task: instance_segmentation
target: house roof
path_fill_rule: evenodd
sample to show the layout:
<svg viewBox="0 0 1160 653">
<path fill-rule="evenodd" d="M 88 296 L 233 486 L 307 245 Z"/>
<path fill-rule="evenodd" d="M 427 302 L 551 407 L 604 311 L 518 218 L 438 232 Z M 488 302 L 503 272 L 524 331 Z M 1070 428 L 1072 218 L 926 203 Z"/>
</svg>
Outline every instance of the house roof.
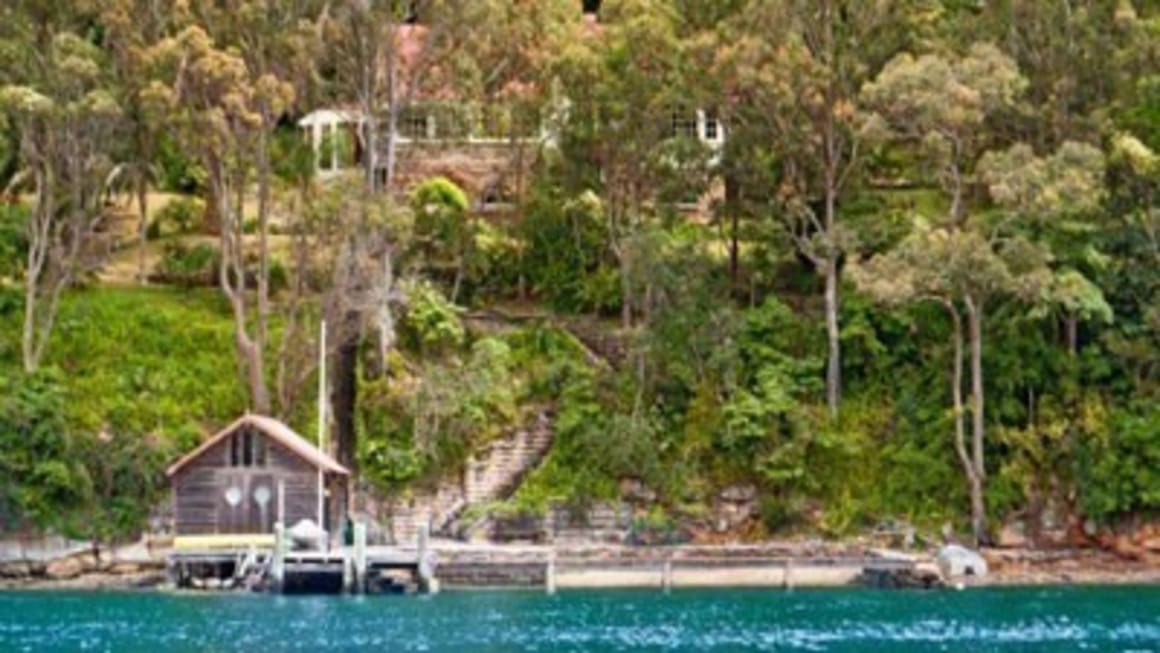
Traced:
<svg viewBox="0 0 1160 653">
<path fill-rule="evenodd" d="M 304 128 L 312 127 L 316 125 L 326 126 L 332 124 L 343 124 L 356 123 L 361 121 L 361 114 L 355 109 L 333 109 L 327 108 L 312 111 L 298 121 L 298 126 Z"/>
<path fill-rule="evenodd" d="M 246 414 L 205 441 L 196 448 L 171 465 L 167 470 L 167 475 L 172 476 L 221 441 L 244 426 L 251 426 L 287 448 L 313 466 L 327 472 L 349 476 L 350 471 L 335 460 L 280 421 L 270 417 L 252 414 Z"/>
</svg>

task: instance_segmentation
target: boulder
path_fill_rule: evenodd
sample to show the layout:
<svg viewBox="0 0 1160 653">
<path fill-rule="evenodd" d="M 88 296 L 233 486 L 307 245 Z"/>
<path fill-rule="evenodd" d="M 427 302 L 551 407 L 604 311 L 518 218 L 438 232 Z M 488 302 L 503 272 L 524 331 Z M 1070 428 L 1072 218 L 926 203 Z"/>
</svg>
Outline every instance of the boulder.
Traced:
<svg viewBox="0 0 1160 653">
<path fill-rule="evenodd" d="M 112 564 L 108 570 L 108 573 L 115 575 L 132 575 L 141 573 L 145 570 L 141 564 L 132 562 L 117 562 Z"/>
<path fill-rule="evenodd" d="M 86 566 L 80 557 L 73 556 L 54 560 L 48 563 L 46 567 L 46 576 L 54 580 L 65 580 L 75 578 L 83 574 L 86 570 Z"/>
<path fill-rule="evenodd" d="M 1001 548 L 1026 548 L 1028 545 L 1028 539 L 1026 535 L 1024 525 L 1020 522 L 1012 522 L 1003 526 L 997 537 L 996 544 Z"/>
<path fill-rule="evenodd" d="M 24 579 L 33 575 L 32 565 L 29 562 L 20 560 L 14 561 L 0 562 L 0 579 Z"/>
<path fill-rule="evenodd" d="M 937 553 L 936 562 L 944 578 L 953 578 L 969 576 L 981 577 L 988 574 L 988 565 L 985 559 L 978 553 L 959 545 L 952 545 L 943 546 Z"/>
<path fill-rule="evenodd" d="M 1133 560 L 1138 560 L 1144 557 L 1146 553 L 1145 548 L 1137 544 L 1130 535 L 1122 534 L 1115 537 L 1112 549 L 1115 554 L 1121 557 Z"/>
<path fill-rule="evenodd" d="M 1137 530 L 1137 541 L 1142 548 L 1151 552 L 1160 552 L 1160 523 L 1147 523 Z"/>
<path fill-rule="evenodd" d="M 755 501 L 757 497 L 757 491 L 756 487 L 750 484 L 737 484 L 728 486 L 721 491 L 719 495 L 720 501 L 735 503 L 747 503 Z"/>
<path fill-rule="evenodd" d="M 745 484 L 727 486 L 719 494 L 713 506 L 712 519 L 712 527 L 715 532 L 722 533 L 733 531 L 747 523 L 758 514 L 757 491 L 754 486 Z"/>
<path fill-rule="evenodd" d="M 641 480 L 632 478 L 621 480 L 620 489 L 622 498 L 630 503 L 639 504 L 651 504 L 655 502 L 657 498 L 656 492 L 646 486 Z"/>
</svg>

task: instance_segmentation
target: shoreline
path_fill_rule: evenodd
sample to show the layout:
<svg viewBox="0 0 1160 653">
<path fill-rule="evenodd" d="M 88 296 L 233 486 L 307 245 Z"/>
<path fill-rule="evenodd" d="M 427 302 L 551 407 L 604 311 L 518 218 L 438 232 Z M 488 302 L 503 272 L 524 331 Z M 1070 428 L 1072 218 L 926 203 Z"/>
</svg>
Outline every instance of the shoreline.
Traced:
<svg viewBox="0 0 1160 653">
<path fill-rule="evenodd" d="M 835 545 L 812 546 L 776 544 L 658 547 L 508 545 L 439 543 L 433 547 L 440 559 L 436 574 L 445 589 L 456 590 L 519 588 L 531 590 L 643 589 L 670 590 L 718 588 L 769 589 L 875 587 L 862 576 L 866 568 L 896 563 L 908 565 L 918 574 L 908 574 L 916 579 L 939 575 L 931 552 L 896 552 Z M 1160 585 L 1160 558 L 1150 555 L 1133 561 L 1099 549 L 986 549 L 981 551 L 991 568 L 986 576 L 945 581 L 945 587 L 1029 587 L 1109 585 Z M 0 590 L 67 591 L 165 591 L 172 588 L 162 550 L 145 560 L 98 562 L 80 555 L 48 562 L 0 561 Z"/>
</svg>

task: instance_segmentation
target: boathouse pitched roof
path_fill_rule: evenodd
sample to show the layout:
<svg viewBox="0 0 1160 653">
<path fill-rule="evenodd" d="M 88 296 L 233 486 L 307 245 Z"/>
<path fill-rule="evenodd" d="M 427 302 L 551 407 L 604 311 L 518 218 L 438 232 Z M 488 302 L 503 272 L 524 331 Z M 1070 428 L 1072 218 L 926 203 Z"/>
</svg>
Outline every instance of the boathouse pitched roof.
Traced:
<svg viewBox="0 0 1160 653">
<path fill-rule="evenodd" d="M 281 444 L 313 466 L 325 472 L 349 476 L 350 471 L 329 455 L 319 449 L 285 424 L 276 419 L 262 415 L 246 414 L 233 422 L 174 463 L 167 470 L 167 475 L 172 476 L 212 447 L 229 436 L 243 426 L 251 426 L 270 438 Z"/>
</svg>

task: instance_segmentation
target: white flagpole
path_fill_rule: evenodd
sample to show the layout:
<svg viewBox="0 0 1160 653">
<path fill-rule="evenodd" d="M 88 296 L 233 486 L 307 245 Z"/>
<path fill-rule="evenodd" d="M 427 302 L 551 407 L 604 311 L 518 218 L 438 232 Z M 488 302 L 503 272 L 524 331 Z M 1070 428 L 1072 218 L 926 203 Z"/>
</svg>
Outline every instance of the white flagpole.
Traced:
<svg viewBox="0 0 1160 653">
<path fill-rule="evenodd" d="M 319 450 L 326 454 L 326 356 L 327 340 L 326 321 L 321 321 L 320 334 L 318 377 L 319 384 L 318 395 L 318 442 Z M 317 507 L 318 513 L 318 528 L 327 529 L 324 523 L 325 507 L 325 495 L 324 472 L 320 466 L 318 472 L 318 503 Z"/>
</svg>

